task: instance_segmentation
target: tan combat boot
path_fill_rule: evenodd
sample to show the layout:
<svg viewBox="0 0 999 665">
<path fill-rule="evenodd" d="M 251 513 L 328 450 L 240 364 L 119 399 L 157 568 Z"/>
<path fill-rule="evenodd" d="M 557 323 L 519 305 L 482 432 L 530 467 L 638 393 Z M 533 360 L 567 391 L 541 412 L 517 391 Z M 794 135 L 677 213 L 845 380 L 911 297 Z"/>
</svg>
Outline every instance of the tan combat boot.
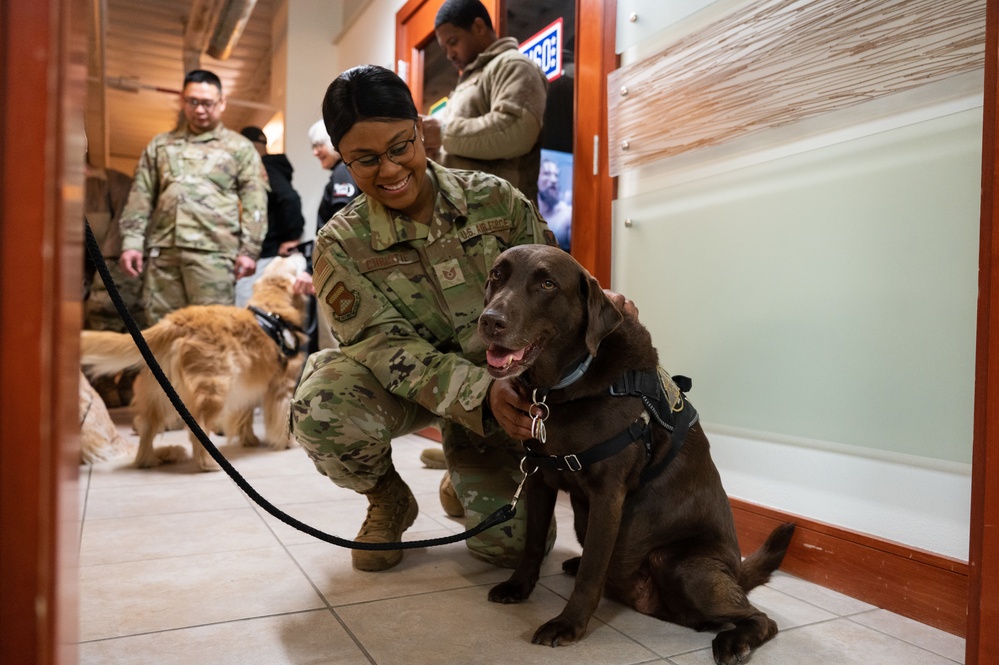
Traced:
<svg viewBox="0 0 999 665">
<path fill-rule="evenodd" d="M 378 543 L 399 542 L 404 531 L 414 523 L 418 513 L 418 504 L 410 489 L 392 466 L 386 475 L 382 477 L 373 489 L 365 493 L 369 501 L 369 505 L 366 518 L 356 538 L 357 542 Z M 380 571 L 396 566 L 403 558 L 403 550 L 355 550 L 351 553 L 354 568 L 365 571 Z"/>
</svg>

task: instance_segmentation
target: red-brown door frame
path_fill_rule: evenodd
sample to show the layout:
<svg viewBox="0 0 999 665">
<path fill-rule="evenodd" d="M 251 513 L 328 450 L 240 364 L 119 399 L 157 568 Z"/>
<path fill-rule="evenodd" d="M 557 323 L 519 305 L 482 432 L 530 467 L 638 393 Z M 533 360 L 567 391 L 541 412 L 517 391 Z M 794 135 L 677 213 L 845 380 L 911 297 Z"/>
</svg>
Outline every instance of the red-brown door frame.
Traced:
<svg viewBox="0 0 999 665">
<path fill-rule="evenodd" d="M 997 112 L 999 75 L 999 0 L 987 0 L 983 126 L 982 181 L 978 322 L 974 417 L 974 442 L 972 476 L 972 500 L 970 524 L 968 616 L 965 662 L 969 665 L 991 665 L 999 662 L 999 226 L 996 222 L 996 214 L 999 209 L 999 154 L 996 143 L 999 138 L 999 116 Z"/>
<path fill-rule="evenodd" d="M 0 137 L 0 331 L 0 656 L 5 662 L 41 665 L 77 662 L 77 625 L 76 572 L 79 525 L 77 480 L 80 457 L 78 437 L 79 341 L 82 258 L 83 113 L 86 84 L 86 3 L 81 0 L 0 0 Z"/>
<path fill-rule="evenodd" d="M 577 10 L 574 155 L 573 190 L 572 254 L 605 286 L 610 286 L 611 258 L 611 208 L 614 192 L 614 180 L 608 175 L 606 78 L 608 73 L 616 68 L 617 58 L 614 47 L 616 0 L 577 0 Z M 396 15 L 396 58 L 407 70 L 409 84 L 418 108 L 422 107 L 422 49 L 433 36 L 434 17 L 443 0 L 409 0 Z M 505 32 L 505 0 L 485 0 L 499 35 Z"/>
</svg>

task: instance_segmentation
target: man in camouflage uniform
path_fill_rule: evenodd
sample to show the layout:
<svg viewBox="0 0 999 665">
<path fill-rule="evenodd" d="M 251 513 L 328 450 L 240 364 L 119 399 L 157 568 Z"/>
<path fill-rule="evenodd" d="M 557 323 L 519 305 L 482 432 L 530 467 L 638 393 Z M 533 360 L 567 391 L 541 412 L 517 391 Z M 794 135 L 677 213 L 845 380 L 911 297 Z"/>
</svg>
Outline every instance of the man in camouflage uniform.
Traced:
<svg viewBox="0 0 999 665">
<path fill-rule="evenodd" d="M 185 77 L 182 98 L 184 122 L 177 130 L 156 136 L 141 155 L 128 203 L 120 221 L 123 243 L 120 264 L 127 275 L 138 276 L 148 261 L 144 285 L 144 297 L 149 325 L 176 309 L 193 304 L 234 304 L 235 280 L 253 274 L 267 226 L 267 181 L 260 157 L 250 141 L 223 126 L 220 119 L 226 105 L 219 78 L 207 70 L 194 70 Z"/>
<path fill-rule="evenodd" d="M 398 478 L 392 465 L 390 439 L 440 421 L 450 478 L 461 503 L 451 515 L 464 514 L 469 529 L 510 501 L 520 478 L 521 445 L 502 430 L 484 404 L 492 381 L 485 367 L 485 346 L 477 334 L 477 320 L 483 306 L 485 285 L 493 260 L 508 246 L 555 241 L 553 236 L 527 199 L 505 181 L 480 172 L 452 171 L 426 161 L 439 190 L 431 225 L 418 224 L 368 197 L 360 197 L 322 229 L 317 238 L 314 279 L 318 297 L 340 343 L 340 350 L 323 350 L 310 357 L 292 407 L 294 433 L 321 472 L 340 485 L 369 495 L 370 502 L 387 478 Z M 466 541 L 473 553 L 498 565 L 514 566 L 523 547 L 524 517 L 521 503 L 515 518 Z M 354 567 L 377 571 L 397 564 L 403 552 L 355 552 Z M 387 542 L 378 531 L 391 532 L 387 525 L 376 523 L 371 509 L 358 541 Z M 404 514 L 383 516 L 381 521 L 411 524 L 416 515 L 415 501 L 401 504 Z"/>
</svg>

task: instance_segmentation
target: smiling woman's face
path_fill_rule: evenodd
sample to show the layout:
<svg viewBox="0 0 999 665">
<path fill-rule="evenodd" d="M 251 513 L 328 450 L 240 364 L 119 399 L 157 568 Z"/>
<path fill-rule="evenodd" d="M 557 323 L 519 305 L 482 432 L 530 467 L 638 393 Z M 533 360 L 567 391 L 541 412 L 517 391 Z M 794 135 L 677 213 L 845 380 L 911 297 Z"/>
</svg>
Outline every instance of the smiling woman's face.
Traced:
<svg viewBox="0 0 999 665">
<path fill-rule="evenodd" d="M 428 222 L 432 216 L 434 199 L 432 185 L 426 174 L 427 164 L 426 154 L 423 147 L 421 122 L 407 119 L 360 120 L 341 138 L 339 147 L 342 158 L 347 165 L 358 188 L 369 197 L 392 209 L 402 212 L 417 221 Z M 366 167 L 359 160 L 374 161 L 373 157 L 378 160 L 377 166 Z M 398 150 L 405 158 L 395 157 L 399 164 L 389 158 Z M 402 145 L 411 141 L 411 146 Z"/>
</svg>

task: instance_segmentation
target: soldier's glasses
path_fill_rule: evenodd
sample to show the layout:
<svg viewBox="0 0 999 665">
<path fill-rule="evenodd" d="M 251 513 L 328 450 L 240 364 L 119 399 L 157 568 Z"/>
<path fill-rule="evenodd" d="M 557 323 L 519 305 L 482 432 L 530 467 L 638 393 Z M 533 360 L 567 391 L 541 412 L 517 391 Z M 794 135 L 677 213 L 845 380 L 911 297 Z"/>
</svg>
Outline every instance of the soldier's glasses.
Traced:
<svg viewBox="0 0 999 665">
<path fill-rule="evenodd" d="M 414 137 L 394 144 L 386 151 L 376 154 L 366 155 L 344 164 L 360 177 L 369 177 L 375 175 L 380 168 L 382 155 L 390 161 L 398 165 L 403 165 L 409 162 L 415 155 L 415 142 L 418 137 L 418 132 L 414 122 Z"/>
<path fill-rule="evenodd" d="M 184 98 L 185 105 L 192 110 L 196 110 L 200 106 L 210 113 L 214 108 L 222 100 L 201 100 L 193 98 Z"/>
</svg>

